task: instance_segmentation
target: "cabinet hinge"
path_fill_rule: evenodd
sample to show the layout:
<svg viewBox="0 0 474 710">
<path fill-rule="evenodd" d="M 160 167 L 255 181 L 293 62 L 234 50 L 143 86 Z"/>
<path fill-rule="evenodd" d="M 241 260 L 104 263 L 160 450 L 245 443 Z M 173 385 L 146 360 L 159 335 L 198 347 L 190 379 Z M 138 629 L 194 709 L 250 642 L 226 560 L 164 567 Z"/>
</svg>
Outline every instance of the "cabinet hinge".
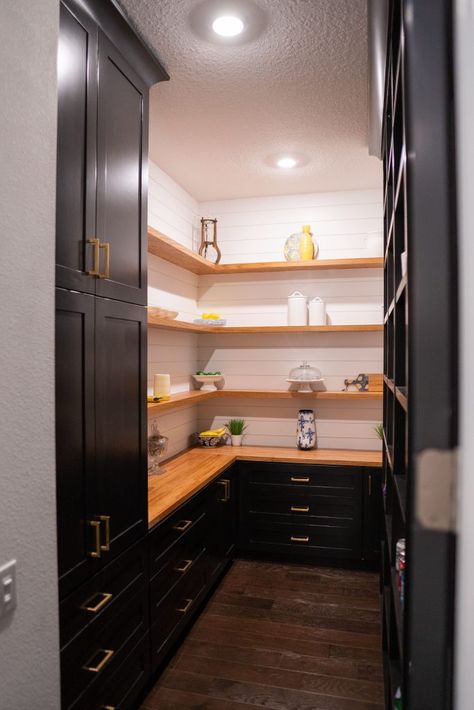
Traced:
<svg viewBox="0 0 474 710">
<path fill-rule="evenodd" d="M 426 449 L 418 454 L 415 459 L 415 472 L 416 476 L 415 495 L 415 516 L 418 524 L 425 529 L 443 532 L 456 532 L 457 524 L 457 488 L 458 454 L 456 449 L 446 450 Z"/>
</svg>

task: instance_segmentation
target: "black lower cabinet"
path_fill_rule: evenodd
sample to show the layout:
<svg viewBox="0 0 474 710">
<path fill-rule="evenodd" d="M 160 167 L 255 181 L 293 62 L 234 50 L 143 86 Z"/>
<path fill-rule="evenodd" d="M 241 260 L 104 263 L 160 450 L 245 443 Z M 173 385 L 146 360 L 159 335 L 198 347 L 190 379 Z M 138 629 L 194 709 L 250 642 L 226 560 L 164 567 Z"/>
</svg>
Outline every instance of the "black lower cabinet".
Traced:
<svg viewBox="0 0 474 710">
<path fill-rule="evenodd" d="M 141 645 L 147 637 L 149 626 L 149 595 L 146 541 L 144 540 L 125 552 L 99 573 L 63 600 L 60 606 L 62 708 L 87 709 L 103 708 L 102 696 L 115 686 L 111 678 L 120 676 L 125 698 L 132 687 L 138 692 L 148 679 L 148 659 Z M 129 684 L 119 673 L 119 668 L 126 663 L 130 671 Z M 133 707 L 128 704 L 119 704 L 118 707 Z M 143 667 L 142 671 L 138 671 L 137 664 Z M 104 703 L 112 706 L 117 707 L 115 703 Z"/>
<path fill-rule="evenodd" d="M 381 476 L 379 470 L 345 466 L 301 465 L 253 462 L 240 464 L 240 482 L 239 547 L 243 552 L 287 556 L 292 559 L 301 559 L 309 562 L 327 559 L 335 559 L 359 561 L 377 561 L 379 552 L 381 494 L 379 482 Z"/>
<path fill-rule="evenodd" d="M 152 671 L 156 671 L 163 659 L 192 620 L 209 591 L 229 562 L 235 546 L 237 501 L 234 472 L 230 468 L 224 475 L 213 482 L 153 529 L 149 535 L 150 577 L 151 659 Z"/>
</svg>

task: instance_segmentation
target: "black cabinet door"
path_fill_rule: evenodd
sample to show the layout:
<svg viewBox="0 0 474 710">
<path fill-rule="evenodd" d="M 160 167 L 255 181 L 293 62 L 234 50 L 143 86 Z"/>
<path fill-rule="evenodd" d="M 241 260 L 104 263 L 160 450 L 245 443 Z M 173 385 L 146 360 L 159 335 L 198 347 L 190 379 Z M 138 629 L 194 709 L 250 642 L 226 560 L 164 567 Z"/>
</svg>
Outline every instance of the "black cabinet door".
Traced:
<svg viewBox="0 0 474 710">
<path fill-rule="evenodd" d="M 96 526 L 89 524 L 93 517 L 88 503 L 95 496 L 94 456 L 94 385 L 93 380 L 94 358 L 94 296 L 56 289 L 56 446 L 59 586 L 61 595 L 66 594 L 96 569 L 100 563 L 100 558 L 92 556 L 94 549 Z"/>
<path fill-rule="evenodd" d="M 94 514 L 102 522 L 101 531 L 104 557 L 109 560 L 147 532 L 147 486 L 146 355 L 146 308 L 107 299 L 96 299 L 95 380 L 96 424 L 96 462 L 98 491 Z"/>
<path fill-rule="evenodd" d="M 94 243 L 89 242 L 95 238 L 95 190 L 97 83 L 96 78 L 97 28 L 84 13 L 70 10 L 60 3 L 60 29 L 58 51 L 58 128 L 57 177 L 56 240 L 56 282 L 58 286 L 94 294 L 96 286 L 96 277 L 88 272 L 93 271 L 95 251 Z"/>
<path fill-rule="evenodd" d="M 365 474 L 363 500 L 364 511 L 363 518 L 363 558 L 368 561 L 377 561 L 380 555 L 383 524 L 382 477 L 380 469 L 367 469 Z"/>
<path fill-rule="evenodd" d="M 236 479 L 232 470 L 229 470 L 211 486 L 209 493 L 208 553 L 210 562 L 210 578 L 218 574 L 223 565 L 231 556 L 235 545 L 236 535 L 237 502 Z"/>
<path fill-rule="evenodd" d="M 99 30 L 99 67 L 97 144 L 98 152 L 97 197 L 97 234 L 101 244 L 101 276 L 97 281 L 97 295 L 143 305 L 147 303 L 146 284 L 147 227 L 146 171 L 148 98 L 147 87 L 129 66 L 111 42 Z"/>
</svg>

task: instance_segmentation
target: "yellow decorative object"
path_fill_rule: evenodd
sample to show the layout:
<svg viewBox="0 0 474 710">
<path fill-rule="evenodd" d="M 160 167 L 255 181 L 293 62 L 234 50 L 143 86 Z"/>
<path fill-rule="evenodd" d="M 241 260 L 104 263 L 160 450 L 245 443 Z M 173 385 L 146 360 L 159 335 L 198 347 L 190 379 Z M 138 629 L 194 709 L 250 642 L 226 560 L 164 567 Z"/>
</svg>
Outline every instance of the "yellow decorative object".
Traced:
<svg viewBox="0 0 474 710">
<path fill-rule="evenodd" d="M 305 261 L 311 260 L 317 255 L 317 250 L 313 242 L 313 236 L 310 230 L 310 225 L 303 225 L 301 238 L 299 246 L 300 260 Z"/>
<path fill-rule="evenodd" d="M 215 313 L 202 313 L 202 314 L 201 318 L 204 320 L 218 320 L 220 319 L 220 315 Z"/>
<path fill-rule="evenodd" d="M 209 430 L 201 432 L 200 432 L 199 436 L 206 436 L 213 437 L 217 436 L 217 437 L 221 436 L 225 434 L 227 430 L 225 427 L 221 427 L 221 428 L 213 430 Z"/>
</svg>

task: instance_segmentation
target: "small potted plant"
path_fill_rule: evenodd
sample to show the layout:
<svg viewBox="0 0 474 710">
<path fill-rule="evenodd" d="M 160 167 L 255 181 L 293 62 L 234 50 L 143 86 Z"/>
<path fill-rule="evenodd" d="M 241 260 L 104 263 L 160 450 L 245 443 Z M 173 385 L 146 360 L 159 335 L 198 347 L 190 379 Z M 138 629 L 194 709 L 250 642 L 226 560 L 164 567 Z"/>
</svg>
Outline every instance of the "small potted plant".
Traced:
<svg viewBox="0 0 474 710">
<path fill-rule="evenodd" d="M 380 423 L 374 428 L 374 430 L 378 438 L 383 442 L 384 436 L 384 432 L 383 425 L 384 424 Z"/>
<path fill-rule="evenodd" d="M 231 442 L 232 446 L 242 446 L 242 441 L 243 435 L 246 428 L 245 420 L 236 418 L 237 419 L 231 419 L 227 422 L 226 426 L 231 436 Z"/>
</svg>

